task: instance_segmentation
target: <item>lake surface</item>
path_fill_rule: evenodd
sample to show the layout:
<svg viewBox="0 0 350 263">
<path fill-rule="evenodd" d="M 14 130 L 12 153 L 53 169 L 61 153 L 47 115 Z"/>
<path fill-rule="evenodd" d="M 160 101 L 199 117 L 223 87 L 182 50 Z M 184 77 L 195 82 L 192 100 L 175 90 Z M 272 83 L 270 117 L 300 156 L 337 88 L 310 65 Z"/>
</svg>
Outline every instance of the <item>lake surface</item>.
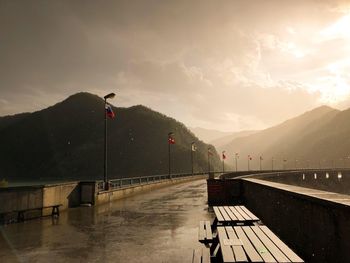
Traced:
<svg viewBox="0 0 350 263">
<path fill-rule="evenodd" d="M 205 179 L 192 182 L 180 184 L 137 195 L 109 204 L 96 207 L 83 207 L 73 208 L 61 213 L 59 220 L 48 218 L 31 220 L 23 223 L 13 224 L 0 227 L 0 262 L 136 262 L 191 262 L 192 253 L 193 249 L 203 246 L 198 242 L 198 225 L 200 220 L 212 220 L 214 215 L 208 212 L 206 183 Z"/>
</svg>

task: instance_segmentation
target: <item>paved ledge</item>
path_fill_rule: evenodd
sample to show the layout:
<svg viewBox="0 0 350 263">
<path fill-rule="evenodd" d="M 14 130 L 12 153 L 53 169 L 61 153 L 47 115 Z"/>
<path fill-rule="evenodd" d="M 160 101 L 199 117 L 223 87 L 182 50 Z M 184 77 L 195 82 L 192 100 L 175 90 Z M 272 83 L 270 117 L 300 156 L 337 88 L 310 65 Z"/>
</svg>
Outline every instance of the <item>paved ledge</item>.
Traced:
<svg viewBox="0 0 350 263">
<path fill-rule="evenodd" d="M 292 193 L 305 196 L 307 198 L 309 197 L 318 199 L 322 202 L 323 201 L 327 201 L 336 203 L 350 207 L 350 196 L 342 194 L 313 189 L 290 185 L 278 183 L 273 182 L 259 179 L 247 178 L 243 179 L 241 180 L 243 180 L 267 186 L 273 188 L 278 189 Z"/>
</svg>

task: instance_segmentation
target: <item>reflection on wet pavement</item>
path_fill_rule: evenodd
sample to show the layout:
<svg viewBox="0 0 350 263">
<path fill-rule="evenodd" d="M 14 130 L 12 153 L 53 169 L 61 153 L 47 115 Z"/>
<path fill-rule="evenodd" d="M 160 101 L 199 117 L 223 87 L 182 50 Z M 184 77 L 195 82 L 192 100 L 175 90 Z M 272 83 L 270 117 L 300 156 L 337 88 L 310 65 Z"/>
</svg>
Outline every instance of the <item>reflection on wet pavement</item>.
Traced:
<svg viewBox="0 0 350 263">
<path fill-rule="evenodd" d="M 13 224 L 1 227 L 0 244 L 0 262 L 121 262 L 190 262 L 193 248 L 201 246 L 197 239 L 197 227 L 200 220 L 212 219 L 212 214 L 208 213 L 207 205 L 206 180 L 199 180 L 156 190 L 124 199 L 110 204 L 96 207 L 84 207 L 74 208 L 62 213 L 58 220 L 53 220 L 49 218 L 33 220 L 18 224 Z"/>
</svg>

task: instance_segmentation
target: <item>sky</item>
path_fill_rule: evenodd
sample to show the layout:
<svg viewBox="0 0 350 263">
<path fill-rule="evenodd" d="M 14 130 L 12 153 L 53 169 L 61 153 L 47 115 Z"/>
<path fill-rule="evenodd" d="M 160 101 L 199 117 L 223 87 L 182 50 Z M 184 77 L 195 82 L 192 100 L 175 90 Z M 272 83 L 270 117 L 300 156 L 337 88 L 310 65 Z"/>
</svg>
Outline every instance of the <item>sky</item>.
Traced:
<svg viewBox="0 0 350 263">
<path fill-rule="evenodd" d="M 234 131 L 266 128 L 324 104 L 340 109 L 350 108 L 350 1 L 324 0 L 289 0 L 267 1 L 231 0 L 227 1 L 153 0 L 102 1 L 82 0 L 67 1 L 45 0 L 0 0 L 0 116 L 42 109 L 56 103 L 77 92 L 86 91 L 102 96 L 110 92 L 118 94 L 111 104 L 124 107 L 141 104 L 172 117 L 191 127 L 199 127 L 229 131 Z"/>
</svg>

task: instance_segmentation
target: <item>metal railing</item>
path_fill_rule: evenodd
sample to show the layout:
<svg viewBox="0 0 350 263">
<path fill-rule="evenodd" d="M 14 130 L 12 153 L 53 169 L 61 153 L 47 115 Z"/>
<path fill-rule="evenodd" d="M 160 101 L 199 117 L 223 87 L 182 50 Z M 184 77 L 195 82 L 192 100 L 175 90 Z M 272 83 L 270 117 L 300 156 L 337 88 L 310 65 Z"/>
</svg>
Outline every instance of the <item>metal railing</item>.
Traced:
<svg viewBox="0 0 350 263">
<path fill-rule="evenodd" d="M 177 178 L 195 176 L 208 174 L 208 172 L 200 172 L 198 173 L 185 173 L 171 174 L 170 176 L 167 174 L 159 175 L 155 175 L 139 177 L 124 178 L 116 179 L 109 180 L 109 189 L 112 190 L 118 189 L 125 188 L 137 185 L 148 184 L 165 180 L 173 179 Z M 97 186 L 98 192 L 103 191 L 104 191 L 105 187 L 105 185 L 104 181 L 97 181 Z M 216 174 L 220 173 L 221 174 L 223 172 L 210 172 Z"/>
</svg>

